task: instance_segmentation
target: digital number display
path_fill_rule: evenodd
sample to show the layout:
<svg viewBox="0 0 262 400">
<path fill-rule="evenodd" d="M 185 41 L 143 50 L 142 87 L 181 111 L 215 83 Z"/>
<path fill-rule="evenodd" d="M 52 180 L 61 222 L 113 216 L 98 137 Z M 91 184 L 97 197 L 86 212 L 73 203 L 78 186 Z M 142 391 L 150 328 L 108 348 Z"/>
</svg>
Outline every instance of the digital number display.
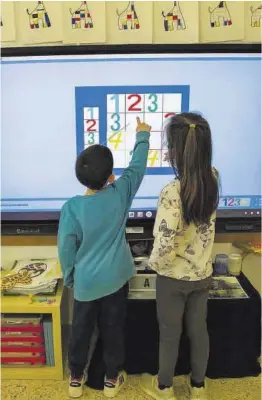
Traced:
<svg viewBox="0 0 262 400">
<path fill-rule="evenodd" d="M 225 208 L 225 207 L 229 208 L 238 207 L 246 207 L 244 208 L 250 207 L 251 201 L 251 199 L 250 198 L 230 197 L 221 197 L 219 203 L 219 207 Z"/>
</svg>

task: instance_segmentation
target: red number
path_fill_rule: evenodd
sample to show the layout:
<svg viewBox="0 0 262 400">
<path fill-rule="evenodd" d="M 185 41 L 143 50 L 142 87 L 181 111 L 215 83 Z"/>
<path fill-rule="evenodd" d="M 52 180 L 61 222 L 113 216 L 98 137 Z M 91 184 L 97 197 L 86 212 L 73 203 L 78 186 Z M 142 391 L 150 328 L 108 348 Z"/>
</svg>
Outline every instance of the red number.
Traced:
<svg viewBox="0 0 262 400">
<path fill-rule="evenodd" d="M 175 113 L 171 112 L 173 113 L 168 113 L 164 115 L 165 120 L 166 119 L 170 117 L 170 116 L 174 116 L 177 114 Z"/>
<path fill-rule="evenodd" d="M 228 201 L 228 206 L 234 206 L 234 198 L 229 198 Z"/>
<path fill-rule="evenodd" d="M 128 107 L 128 111 L 136 111 L 134 112 L 142 111 L 142 108 L 140 107 L 136 107 L 141 101 L 141 96 L 138 94 L 132 94 L 128 96 L 128 100 L 131 100 L 133 98 L 137 99 Z"/>
<path fill-rule="evenodd" d="M 86 120 L 86 127 L 87 125 L 86 130 L 89 132 L 94 132 L 96 131 L 95 127 L 96 125 L 96 121 L 93 119 L 88 119 L 90 120 Z"/>
</svg>

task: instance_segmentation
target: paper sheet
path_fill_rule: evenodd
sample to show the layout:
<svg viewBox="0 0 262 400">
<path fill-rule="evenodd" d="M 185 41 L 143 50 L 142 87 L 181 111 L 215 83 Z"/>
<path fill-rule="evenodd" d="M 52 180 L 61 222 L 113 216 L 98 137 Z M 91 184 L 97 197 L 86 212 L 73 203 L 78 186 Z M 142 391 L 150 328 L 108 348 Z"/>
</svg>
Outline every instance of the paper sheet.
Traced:
<svg viewBox="0 0 262 400">
<path fill-rule="evenodd" d="M 15 21 L 14 6 L 14 2 L 6 2 L 6 1 L 1 3 L 1 17 L 0 21 L 1 29 L 1 41 L 4 42 L 15 41 L 16 39 Z"/>
<path fill-rule="evenodd" d="M 244 40 L 244 2 L 238 1 L 215 1 L 211 2 L 207 1 L 199 1 L 200 13 L 200 42 L 222 42 L 238 40 Z"/>
<path fill-rule="evenodd" d="M 106 28 L 105 5 L 105 1 L 63 1 L 63 43 L 106 43 Z"/>
<path fill-rule="evenodd" d="M 62 2 L 54 1 L 39 2 L 35 1 L 28 1 L 26 2 L 17 2 L 16 6 L 18 26 L 18 41 L 24 44 L 43 43 L 57 42 L 62 41 Z"/>
<path fill-rule="evenodd" d="M 245 1 L 245 36 L 244 38 L 245 42 L 261 42 L 262 40 L 262 2 L 254 1 L 253 2 Z"/>
<path fill-rule="evenodd" d="M 145 1 L 125 1 L 115 2 L 107 1 L 106 6 L 107 39 L 108 44 L 141 44 L 152 43 L 153 23 L 153 3 Z"/>
<path fill-rule="evenodd" d="M 199 9 L 197 1 L 179 1 L 175 2 L 167 1 L 154 1 L 153 36 L 153 42 L 158 44 L 173 43 L 197 43 L 199 40 L 199 15 L 198 11 Z"/>
</svg>

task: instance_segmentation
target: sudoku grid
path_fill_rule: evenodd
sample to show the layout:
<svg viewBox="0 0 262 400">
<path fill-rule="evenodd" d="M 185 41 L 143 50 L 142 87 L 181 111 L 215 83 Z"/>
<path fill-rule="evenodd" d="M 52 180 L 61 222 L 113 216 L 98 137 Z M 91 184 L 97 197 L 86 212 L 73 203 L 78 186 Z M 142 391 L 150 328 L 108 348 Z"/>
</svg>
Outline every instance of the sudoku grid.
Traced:
<svg viewBox="0 0 262 400">
<path fill-rule="evenodd" d="M 82 123 L 77 123 L 77 130 L 78 152 L 95 144 L 100 144 L 108 146 L 112 151 L 114 159 L 114 169 L 121 171 L 123 169 L 127 167 L 131 159 L 136 139 L 136 128 L 137 124 L 136 119 L 138 117 L 152 127 L 150 138 L 150 146 L 147 165 L 148 170 L 155 171 L 165 170 L 170 168 L 167 159 L 167 145 L 165 137 L 164 128 L 167 121 L 171 116 L 188 110 L 185 107 L 185 102 L 188 107 L 188 98 L 183 100 L 184 92 L 178 90 L 175 92 L 164 93 L 160 90 L 145 93 L 141 92 L 135 92 L 118 93 L 115 91 L 106 91 L 102 98 L 97 96 L 91 101 L 85 100 L 80 102 Z M 79 129 L 81 125 L 83 129 L 80 135 Z"/>
</svg>

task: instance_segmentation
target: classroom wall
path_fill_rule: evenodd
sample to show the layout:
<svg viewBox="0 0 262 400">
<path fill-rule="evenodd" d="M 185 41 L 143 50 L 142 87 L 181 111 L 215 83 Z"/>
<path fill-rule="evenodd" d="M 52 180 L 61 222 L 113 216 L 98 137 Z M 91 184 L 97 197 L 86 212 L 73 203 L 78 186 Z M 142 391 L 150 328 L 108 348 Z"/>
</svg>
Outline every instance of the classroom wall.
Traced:
<svg viewBox="0 0 262 400">
<path fill-rule="evenodd" d="M 82 1 L 44 1 L 44 10 L 47 14 L 50 21 L 50 26 L 42 28 L 41 22 L 39 27 L 32 29 L 32 20 L 28 12 L 36 15 L 43 14 L 37 1 L 9 1 L 2 2 L 1 19 L 2 47 L 41 46 L 52 46 L 84 44 L 136 44 L 195 43 L 202 43 L 235 42 L 250 43 L 261 42 L 261 20 L 254 19 L 259 17 L 261 1 L 225 1 L 221 10 L 219 1 L 179 1 L 175 8 L 173 1 L 134 1 L 139 29 L 128 30 L 120 29 L 127 11 L 128 1 L 107 1 L 88 1 L 85 6 Z M 73 29 L 71 11 L 78 10 L 81 6 L 84 13 L 88 9 L 91 20 L 91 26 L 86 28 L 81 24 L 81 29 Z M 220 19 L 211 25 L 213 19 L 223 11 L 225 19 L 222 24 Z M 172 14 L 169 18 L 173 17 L 180 21 L 182 25 L 177 26 L 175 22 L 168 20 L 167 14 Z M 168 26 L 170 30 L 166 31 L 165 24 L 169 21 Z M 121 14 L 120 21 L 116 9 Z"/>
<path fill-rule="evenodd" d="M 56 246 L 2 246 L 2 265 L 6 268 L 12 266 L 15 259 L 30 258 L 49 258 L 58 256 Z M 243 271 L 253 285 L 259 292 L 261 295 L 261 257 L 258 255 L 250 254 L 243 260 Z M 64 324 L 70 324 L 72 320 L 72 315 L 73 297 L 71 291 L 66 290 L 63 314 L 65 319 Z M 213 250 L 213 261 L 217 253 L 224 253 L 241 252 L 240 250 L 233 247 L 231 243 L 215 243 Z"/>
</svg>

